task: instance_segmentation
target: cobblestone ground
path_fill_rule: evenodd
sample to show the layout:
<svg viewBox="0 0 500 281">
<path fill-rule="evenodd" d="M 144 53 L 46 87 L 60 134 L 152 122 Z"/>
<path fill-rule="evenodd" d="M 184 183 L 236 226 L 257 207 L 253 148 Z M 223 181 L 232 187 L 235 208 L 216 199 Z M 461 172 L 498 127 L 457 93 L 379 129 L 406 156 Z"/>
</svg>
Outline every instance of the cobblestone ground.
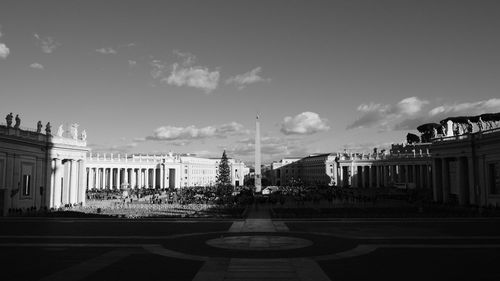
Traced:
<svg viewBox="0 0 500 281">
<path fill-rule="evenodd" d="M 21 218 L 4 218 L 0 220 L 0 260 L 1 280 L 227 280 L 360 280 L 373 279 L 396 280 L 500 280 L 500 272 L 496 266 L 500 257 L 500 219 L 437 218 L 431 219 L 387 219 L 271 220 L 267 205 L 250 207 L 245 220 L 176 220 L 158 219 L 136 220 L 119 219 Z"/>
</svg>

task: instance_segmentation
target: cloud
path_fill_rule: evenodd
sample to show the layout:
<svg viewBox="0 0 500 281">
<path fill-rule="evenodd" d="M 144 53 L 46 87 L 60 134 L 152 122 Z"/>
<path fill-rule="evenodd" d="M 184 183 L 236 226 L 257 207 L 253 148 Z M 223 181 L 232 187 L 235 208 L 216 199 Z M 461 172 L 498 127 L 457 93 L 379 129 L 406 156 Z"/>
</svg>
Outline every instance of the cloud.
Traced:
<svg viewBox="0 0 500 281">
<path fill-rule="evenodd" d="M 350 143 L 343 146 L 343 150 L 337 152 L 343 153 L 341 152 L 354 153 L 372 153 L 374 148 L 378 148 L 377 149 L 379 153 L 382 149 L 388 150 L 391 146 L 392 143 L 384 142 L 360 142 L 356 143 Z"/>
<path fill-rule="evenodd" d="M 114 153 L 126 153 L 130 152 L 132 148 L 134 148 L 138 146 L 138 144 L 134 142 L 130 142 L 132 143 L 113 145 L 109 146 L 97 144 L 91 144 L 87 145 L 91 148 L 93 154 L 94 153 L 107 153 L 105 154 Z"/>
<path fill-rule="evenodd" d="M 0 44 L 0 58 L 5 59 L 6 59 L 9 54 L 10 54 L 10 50 L 5 44 L 1 43 Z"/>
<path fill-rule="evenodd" d="M 129 67 L 130 65 L 131 67 L 136 65 L 137 63 L 137 61 L 133 60 L 128 60 Z"/>
<path fill-rule="evenodd" d="M 44 66 L 39 63 L 33 63 L 29 66 L 34 69 L 38 69 L 43 70 L 44 68 Z"/>
<path fill-rule="evenodd" d="M 305 156 L 309 154 L 308 148 L 301 140 L 279 137 L 261 137 L 261 152 L 263 157 L 268 161 L 272 158 L 281 157 L 291 157 L 289 156 L 298 157 Z M 240 158 L 246 159 L 252 162 L 255 151 L 255 138 L 246 138 L 238 141 L 233 146 L 219 146 L 224 149 L 230 154 Z"/>
<path fill-rule="evenodd" d="M 394 129 L 394 120 L 398 120 L 411 118 L 422 112 L 423 107 L 429 103 L 428 101 L 420 99 L 416 97 L 408 97 L 393 105 L 389 104 L 376 104 L 372 103 L 368 104 L 362 104 L 358 106 L 357 110 L 363 114 L 359 118 L 351 124 L 347 126 L 347 129 L 378 127 L 382 131 Z"/>
<path fill-rule="evenodd" d="M 244 88 L 247 85 L 255 83 L 260 82 L 270 81 L 270 79 L 266 79 L 259 76 L 259 72 L 260 73 L 262 69 L 261 67 L 257 67 L 250 71 L 243 74 L 238 75 L 231 77 L 230 78 L 226 80 L 226 84 L 233 84 L 237 86 L 240 90 Z"/>
<path fill-rule="evenodd" d="M 500 112 L 500 98 L 492 98 L 492 99 L 473 102 L 460 103 L 451 105 L 447 104 L 435 107 L 429 111 L 429 116 L 459 115 L 477 115 L 485 113 L 494 112 Z"/>
<path fill-rule="evenodd" d="M 150 70 L 151 75 L 153 78 L 154 79 L 160 78 L 164 76 L 164 71 L 166 67 L 166 63 L 165 65 L 161 60 L 155 60 L 151 61 L 150 65 L 152 68 L 151 72 Z"/>
<path fill-rule="evenodd" d="M 471 102 L 467 102 L 450 104 L 446 103 L 441 105 L 435 105 L 431 108 L 425 108 L 431 105 L 428 101 L 420 99 L 416 97 L 410 97 L 402 100 L 396 104 L 392 105 L 372 104 L 363 104 L 358 107 L 358 111 L 363 113 L 361 117 L 347 127 L 347 129 L 358 128 L 377 128 L 381 131 L 394 130 L 415 130 L 419 125 L 427 123 L 436 123 L 448 117 L 461 116 L 471 116 L 494 112 L 500 112 L 500 98 L 495 98 Z"/>
<path fill-rule="evenodd" d="M 281 125 L 281 132 L 286 135 L 296 134 L 307 135 L 329 130 L 330 128 L 327 124 L 327 120 L 320 118 L 318 114 L 313 112 L 304 112 L 292 117 L 288 116 L 284 118 L 284 120 Z"/>
<path fill-rule="evenodd" d="M 196 57 L 194 54 L 187 52 L 182 52 L 178 50 L 174 50 L 173 53 L 180 58 L 184 59 L 183 60 L 182 65 L 185 66 L 193 66 L 196 61 Z"/>
<path fill-rule="evenodd" d="M 206 67 L 194 65 L 196 58 L 194 55 L 174 50 L 174 54 L 182 59 L 181 63 L 176 62 L 170 65 L 158 59 L 153 60 L 150 64 L 152 68 L 151 73 L 153 79 L 157 79 L 162 83 L 170 85 L 174 85 L 179 87 L 186 86 L 204 90 L 206 93 L 210 93 L 217 88 L 219 82 L 220 74 L 219 70 L 210 70 Z"/>
<path fill-rule="evenodd" d="M 181 86 L 187 86 L 204 90 L 208 94 L 217 88 L 220 75 L 219 71 L 211 71 L 207 68 L 198 66 L 190 67 L 185 67 L 181 66 L 177 63 L 173 63 L 171 74 L 167 78 L 163 78 L 162 81 L 170 85 Z"/>
<path fill-rule="evenodd" d="M 224 138 L 230 135 L 234 135 L 243 132 L 243 125 L 236 122 L 232 122 L 218 126 L 208 126 L 200 128 L 193 125 L 185 127 L 165 126 L 160 127 L 155 130 L 151 136 L 147 136 L 145 140 L 165 141 L 194 140 L 199 139 L 216 138 Z"/>
<path fill-rule="evenodd" d="M 61 44 L 57 42 L 51 37 L 42 37 L 39 35 L 35 33 L 34 36 L 36 38 L 39 45 L 44 53 L 51 54 L 55 49 L 61 45 Z"/>
<path fill-rule="evenodd" d="M 117 52 L 114 48 L 110 47 L 105 47 L 97 49 L 96 48 L 96 52 L 103 54 L 117 54 Z"/>
</svg>

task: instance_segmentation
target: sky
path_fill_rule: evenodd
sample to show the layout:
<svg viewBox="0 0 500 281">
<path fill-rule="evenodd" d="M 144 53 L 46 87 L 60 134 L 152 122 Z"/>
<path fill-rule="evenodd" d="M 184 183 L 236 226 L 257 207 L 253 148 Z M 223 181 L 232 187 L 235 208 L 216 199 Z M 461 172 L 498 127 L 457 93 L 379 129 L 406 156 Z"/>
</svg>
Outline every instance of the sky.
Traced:
<svg viewBox="0 0 500 281">
<path fill-rule="evenodd" d="M 43 1 L 3 0 L 0 5 L 0 115 L 19 114 L 23 127 L 35 128 L 37 120 L 50 121 L 53 127 L 78 123 L 80 130 L 86 129 L 88 145 L 94 153 L 191 153 L 206 157 L 219 157 L 225 149 L 229 156 L 253 165 L 255 116 L 260 115 L 263 163 L 267 163 L 286 157 L 303 157 L 313 153 L 347 151 L 368 152 L 375 147 L 384 148 L 404 141 L 406 134 L 422 123 L 437 122 L 447 117 L 500 111 L 500 3 L 496 1 L 412 1 L 406 0 L 382 1 L 298 1 L 294 0 L 278 1 L 189 1 L 77 1 L 73 0 Z"/>
</svg>

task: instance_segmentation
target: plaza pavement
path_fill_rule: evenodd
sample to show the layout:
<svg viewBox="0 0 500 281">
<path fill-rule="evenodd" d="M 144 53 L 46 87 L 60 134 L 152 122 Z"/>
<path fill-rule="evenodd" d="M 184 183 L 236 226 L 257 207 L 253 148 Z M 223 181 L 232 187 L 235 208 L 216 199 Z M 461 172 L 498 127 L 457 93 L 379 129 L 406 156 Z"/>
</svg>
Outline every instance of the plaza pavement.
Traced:
<svg viewBox="0 0 500 281">
<path fill-rule="evenodd" d="M 497 268 L 500 257 L 500 219 L 463 219 L 393 219 L 271 220 L 267 206 L 252 206 L 245 220 L 179 220 L 157 219 L 129 220 L 124 219 L 6 218 L 0 219 L 0 262 L 1 280 L 227 280 L 369 280 L 500 280 L 500 272 Z"/>
</svg>

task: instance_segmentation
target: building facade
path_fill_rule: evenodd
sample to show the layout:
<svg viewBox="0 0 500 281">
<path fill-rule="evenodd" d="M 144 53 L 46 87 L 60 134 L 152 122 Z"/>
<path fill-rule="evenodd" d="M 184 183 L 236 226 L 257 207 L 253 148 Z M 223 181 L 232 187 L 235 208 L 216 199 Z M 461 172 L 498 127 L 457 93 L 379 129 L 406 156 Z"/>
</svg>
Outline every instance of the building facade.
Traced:
<svg viewBox="0 0 500 281">
<path fill-rule="evenodd" d="M 432 146 L 433 170 L 434 170 L 433 177 L 434 187 L 433 192 L 435 201 L 440 202 L 455 202 L 462 205 L 496 206 L 500 206 L 500 127 L 490 129 L 490 130 L 461 135 L 438 138 L 433 140 Z"/>
<path fill-rule="evenodd" d="M 55 135 L 51 134 L 50 122 L 43 133 L 40 121 L 36 130 L 20 128 L 20 118 L 13 127 L 10 121 L 4 125 L 0 125 L 0 210 L 3 215 L 7 215 L 9 209 L 50 208 L 56 208 L 66 205 L 80 204 L 85 201 L 85 190 L 84 186 L 85 174 L 85 156 L 88 152 L 85 133 L 78 135 L 75 123 L 69 130 L 65 131 L 61 126 Z"/>
<path fill-rule="evenodd" d="M 202 158 L 189 155 L 175 155 L 170 153 L 166 155 L 135 155 L 89 154 L 86 159 L 86 176 L 87 180 L 86 189 L 118 189 L 122 187 L 139 188 L 165 188 L 172 189 L 191 186 L 211 186 L 216 184 L 216 180 L 220 159 Z M 233 187 L 243 185 L 244 176 L 250 171 L 243 162 L 233 159 L 228 160 L 231 171 L 231 179 Z"/>
<path fill-rule="evenodd" d="M 272 163 L 271 167 L 272 169 L 272 184 L 277 186 L 284 185 L 289 185 L 295 182 L 299 182 L 308 185 L 336 185 L 336 178 L 337 162 L 336 164 L 337 155 L 335 154 L 325 153 L 327 154 L 318 154 L 312 155 L 302 158 L 285 158 L 277 162 Z"/>
<path fill-rule="evenodd" d="M 444 135 L 434 138 L 428 143 L 420 143 L 409 145 L 399 144 L 393 145 L 388 152 L 377 152 L 365 154 L 359 153 L 338 153 L 314 155 L 302 158 L 286 159 L 272 164 L 273 185 L 287 185 L 291 179 L 295 179 L 307 185 L 316 184 L 358 188 L 371 188 L 400 186 L 411 189 L 426 189 L 432 192 L 434 201 L 444 203 L 481 206 L 500 206 L 500 126 L 493 127 L 489 130 L 463 131 L 457 134 Z"/>
</svg>

